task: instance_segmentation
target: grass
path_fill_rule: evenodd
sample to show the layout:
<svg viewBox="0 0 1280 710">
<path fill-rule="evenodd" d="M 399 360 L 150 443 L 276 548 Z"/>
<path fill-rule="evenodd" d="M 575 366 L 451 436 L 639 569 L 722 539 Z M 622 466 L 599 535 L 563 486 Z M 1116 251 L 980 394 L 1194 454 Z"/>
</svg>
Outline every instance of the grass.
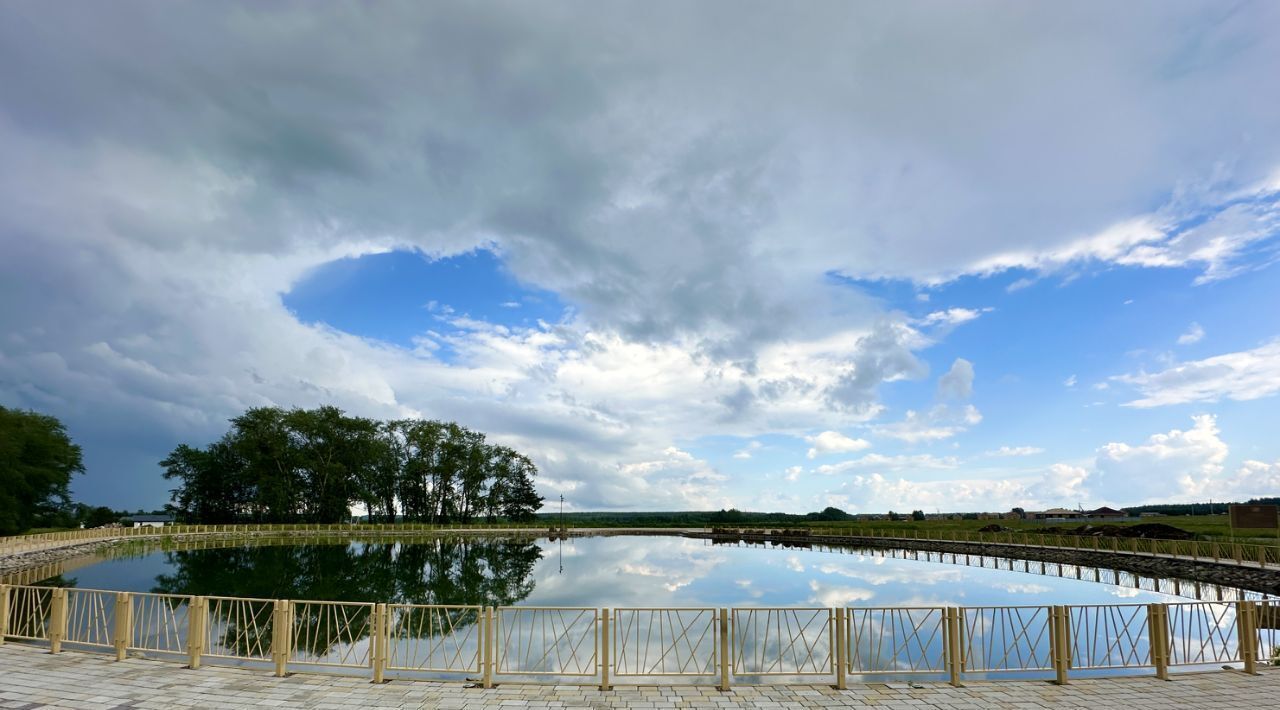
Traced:
<svg viewBox="0 0 1280 710">
<path fill-rule="evenodd" d="M 1019 532 L 1036 533 L 1052 527 L 1073 528 L 1083 525 L 1113 525 L 1126 527 L 1140 524 L 1159 523 L 1178 528 L 1209 539 L 1234 539 L 1227 515 L 1183 516 L 1159 516 L 1143 518 L 1139 521 L 1111 523 L 1103 520 L 1085 520 L 1049 523 L 1021 520 L 978 520 L 872 521 L 829 523 L 813 523 L 809 527 L 826 527 L 909 532 L 915 531 L 924 532 L 974 532 L 989 525 L 996 524 Z M 1235 530 L 1234 540 L 1273 543 L 1279 542 L 1275 530 Z"/>
</svg>

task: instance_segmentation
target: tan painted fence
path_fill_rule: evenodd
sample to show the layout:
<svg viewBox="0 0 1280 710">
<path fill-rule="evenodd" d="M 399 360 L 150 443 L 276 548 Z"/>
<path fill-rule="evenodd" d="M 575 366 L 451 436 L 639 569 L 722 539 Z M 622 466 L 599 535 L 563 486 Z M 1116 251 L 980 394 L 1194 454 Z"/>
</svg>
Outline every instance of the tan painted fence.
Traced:
<svg viewBox="0 0 1280 710">
<path fill-rule="evenodd" d="M 443 525 L 411 523 L 383 524 L 251 524 L 217 525 L 168 525 L 161 527 L 111 527 L 0 537 L 0 556 L 20 554 L 105 540 L 159 538 L 178 536 L 282 533 L 293 534 L 349 534 L 364 533 L 413 535 L 453 531 L 530 531 L 545 531 L 554 526 L 544 522 L 534 523 L 482 523 Z"/>
<path fill-rule="evenodd" d="M 851 528 L 811 528 L 803 537 L 816 543 L 832 541 L 842 538 L 869 538 L 888 542 L 917 541 L 960 542 L 984 544 L 1076 549 L 1132 555 L 1181 557 L 1194 560 L 1225 562 L 1262 567 L 1280 564 L 1280 546 L 1237 542 L 1226 540 L 1182 540 L 1081 536 L 1016 532 L 984 533 L 960 531 L 892 531 Z M 151 538 L 156 539 L 186 536 L 281 533 L 325 535 L 362 534 L 408 535 L 471 531 L 482 532 L 522 531 L 535 532 L 547 530 L 554 522 L 542 521 L 537 523 L 518 523 L 433 525 L 414 523 L 380 524 L 290 524 L 172 525 L 159 528 L 102 528 L 6 537 L 0 538 L 0 556 L 51 549 L 102 540 Z M 771 528 L 741 528 L 747 537 L 764 535 Z M 780 529 L 772 528 L 776 538 L 782 538 Z"/>
<path fill-rule="evenodd" d="M 1244 543 L 1227 540 L 1178 540 L 1090 536 L 1015 532 L 984 533 L 965 531 L 890 531 L 878 529 L 851 528 L 811 528 L 805 537 L 821 543 L 836 538 L 867 538 L 883 540 L 887 542 L 910 541 L 962 542 L 980 544 L 1062 548 L 1148 556 L 1167 556 L 1215 562 L 1232 562 L 1254 566 L 1280 565 L 1280 545 Z M 742 532 L 748 536 L 763 534 L 771 528 L 743 528 Z M 775 537 L 786 538 L 778 528 L 772 528 Z"/>
<path fill-rule="evenodd" d="M 807 608 L 639 608 L 442 606 L 184 596 L 82 589 L 0 585 L 0 639 L 47 645 L 54 654 L 68 648 L 183 661 L 193 668 L 208 662 L 271 669 L 279 676 L 294 671 L 369 675 L 376 683 L 391 677 L 471 680 L 488 687 L 502 680 L 589 684 L 609 688 L 614 681 L 713 684 L 725 689 L 735 682 L 828 682 L 844 688 L 849 679 L 916 678 L 962 682 L 965 678 L 1046 677 L 1065 684 L 1071 675 L 1110 675 L 1148 671 L 1164 679 L 1172 669 L 1235 666 L 1248 673 L 1280 665 L 1280 602 L 1258 601 L 1050 606 Z"/>
</svg>

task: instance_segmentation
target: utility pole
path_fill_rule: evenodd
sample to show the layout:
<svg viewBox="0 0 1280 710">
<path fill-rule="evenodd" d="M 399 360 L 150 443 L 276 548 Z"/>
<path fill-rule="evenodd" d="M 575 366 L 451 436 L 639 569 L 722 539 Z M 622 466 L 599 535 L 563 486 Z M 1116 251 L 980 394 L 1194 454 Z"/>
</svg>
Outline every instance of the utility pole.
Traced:
<svg viewBox="0 0 1280 710">
<path fill-rule="evenodd" d="M 563 494 L 560 494 L 560 525 L 561 533 L 565 532 L 564 531 L 564 498 Z"/>
</svg>

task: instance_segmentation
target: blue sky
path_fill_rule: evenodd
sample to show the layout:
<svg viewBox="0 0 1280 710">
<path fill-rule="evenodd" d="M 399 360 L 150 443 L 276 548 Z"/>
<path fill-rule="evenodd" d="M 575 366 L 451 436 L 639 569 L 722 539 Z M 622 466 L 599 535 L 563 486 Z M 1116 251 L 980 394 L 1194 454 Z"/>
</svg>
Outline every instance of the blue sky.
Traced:
<svg viewBox="0 0 1280 710">
<path fill-rule="evenodd" d="M 1269 426 L 1280 413 L 1280 103 L 1270 88 L 1280 61 L 1276 3 L 1075 3 L 1059 5 L 812 4 L 491 3 L 388 3 L 356 12 L 344 5 L 178 4 L 160 15 L 146 3 L 115 2 L 109 11 L 13 4 L 0 8 L 0 183 L 0 403 L 58 415 L 85 449 L 88 472 L 73 484 L 77 498 L 99 505 L 158 507 L 168 496 L 156 462 L 179 443 L 209 443 L 246 407 L 336 405 L 363 416 L 455 419 L 535 458 L 541 492 L 573 509 L 984 510 L 1280 495 L 1280 446 Z"/>
</svg>

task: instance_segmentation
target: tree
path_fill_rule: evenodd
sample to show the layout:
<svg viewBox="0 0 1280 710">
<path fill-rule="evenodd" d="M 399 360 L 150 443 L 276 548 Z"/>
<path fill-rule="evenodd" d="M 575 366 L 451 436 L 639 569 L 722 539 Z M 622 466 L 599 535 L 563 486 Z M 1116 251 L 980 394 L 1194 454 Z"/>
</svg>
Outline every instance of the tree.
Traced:
<svg viewBox="0 0 1280 710">
<path fill-rule="evenodd" d="M 451 422 L 408 420 L 381 422 L 347 415 L 334 406 L 309 409 L 254 408 L 231 420 L 231 429 L 222 439 L 203 449 L 180 444 L 162 463 L 166 478 L 180 482 L 172 491 L 173 509 L 187 522 L 214 523 L 244 521 L 267 522 L 338 522 L 348 520 L 351 504 L 362 503 L 371 517 L 394 522 L 398 508 L 406 519 L 436 523 L 469 522 L 477 518 L 530 520 L 543 503 L 532 482 L 538 471 L 531 460 L 508 448 L 487 443 L 484 435 Z"/>
<path fill-rule="evenodd" d="M 34 412 L 0 407 L 0 534 L 14 534 L 27 530 L 40 515 L 48 515 L 68 504 L 71 475 L 84 472 L 81 448 L 72 442 L 61 422 L 54 417 Z"/>
<path fill-rule="evenodd" d="M 925 521 L 926 517 L 925 513 L 921 510 L 915 510 L 911 513 L 913 521 Z"/>
</svg>

